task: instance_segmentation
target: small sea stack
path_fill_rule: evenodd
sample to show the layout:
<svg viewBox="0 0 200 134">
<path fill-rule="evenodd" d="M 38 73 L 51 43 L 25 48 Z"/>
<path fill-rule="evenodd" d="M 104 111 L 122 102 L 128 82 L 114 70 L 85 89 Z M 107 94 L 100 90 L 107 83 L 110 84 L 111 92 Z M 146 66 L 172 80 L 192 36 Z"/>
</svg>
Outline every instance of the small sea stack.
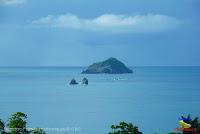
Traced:
<svg viewBox="0 0 200 134">
<path fill-rule="evenodd" d="M 70 82 L 69 84 L 72 85 L 77 85 L 79 83 L 73 78 Z"/>
<path fill-rule="evenodd" d="M 88 85 L 88 79 L 87 78 L 83 78 L 82 81 L 83 86 L 84 85 Z"/>
</svg>

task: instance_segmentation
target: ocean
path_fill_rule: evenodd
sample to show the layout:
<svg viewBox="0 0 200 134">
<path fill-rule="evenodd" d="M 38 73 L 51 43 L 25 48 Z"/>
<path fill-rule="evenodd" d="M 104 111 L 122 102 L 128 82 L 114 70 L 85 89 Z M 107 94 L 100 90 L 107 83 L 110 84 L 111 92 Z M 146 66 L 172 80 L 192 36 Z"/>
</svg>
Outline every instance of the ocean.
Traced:
<svg viewBox="0 0 200 134">
<path fill-rule="evenodd" d="M 26 113 L 28 116 L 27 122 L 28 127 L 32 128 L 37 127 L 44 128 L 48 134 L 54 133 L 65 134 L 107 134 L 110 130 L 110 125 L 119 123 L 121 121 L 131 122 L 138 127 L 145 134 L 153 134 L 156 132 L 159 134 L 166 134 L 179 127 L 178 119 L 182 114 L 186 115 L 190 113 L 192 117 L 200 116 L 200 67 L 133 67 L 134 74 L 80 74 L 84 67 L 0 67 L 0 118 L 7 122 L 7 121 L 11 114 L 18 111 Z M 85 77 L 89 79 L 89 86 L 80 85 L 69 86 L 70 79 L 74 78 L 79 82 Z"/>
</svg>

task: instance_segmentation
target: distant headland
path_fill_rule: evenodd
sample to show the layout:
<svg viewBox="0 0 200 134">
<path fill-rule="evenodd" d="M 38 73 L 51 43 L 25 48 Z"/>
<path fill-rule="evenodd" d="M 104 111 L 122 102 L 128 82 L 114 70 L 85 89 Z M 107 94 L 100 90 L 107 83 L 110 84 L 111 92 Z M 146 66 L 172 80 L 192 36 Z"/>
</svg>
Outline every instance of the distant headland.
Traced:
<svg viewBox="0 0 200 134">
<path fill-rule="evenodd" d="M 95 63 L 94 63 L 87 68 L 86 70 L 82 71 L 82 74 L 97 74 L 101 73 L 114 74 L 132 73 L 133 73 L 133 71 L 127 67 L 125 66 L 126 65 L 117 59 L 112 57 L 108 59 L 107 60 Z"/>
</svg>

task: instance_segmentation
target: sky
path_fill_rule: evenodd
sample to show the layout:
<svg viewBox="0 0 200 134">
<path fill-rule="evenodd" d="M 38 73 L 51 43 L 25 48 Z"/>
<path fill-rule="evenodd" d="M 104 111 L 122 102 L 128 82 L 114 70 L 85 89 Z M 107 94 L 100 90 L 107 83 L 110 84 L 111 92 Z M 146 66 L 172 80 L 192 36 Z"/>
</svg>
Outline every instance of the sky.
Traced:
<svg viewBox="0 0 200 134">
<path fill-rule="evenodd" d="M 130 66 L 200 66 L 200 18 L 199 14 L 200 8 L 200 0 L 111 0 L 0 0 L 0 66 L 87 66 L 94 62 L 104 60 L 110 57 L 115 57 Z"/>
</svg>

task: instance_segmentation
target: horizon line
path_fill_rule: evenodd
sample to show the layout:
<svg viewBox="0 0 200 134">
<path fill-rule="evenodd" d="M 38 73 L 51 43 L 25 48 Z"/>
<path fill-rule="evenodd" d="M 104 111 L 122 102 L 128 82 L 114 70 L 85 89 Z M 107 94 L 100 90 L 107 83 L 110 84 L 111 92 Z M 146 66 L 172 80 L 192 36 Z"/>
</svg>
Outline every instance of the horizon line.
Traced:
<svg viewBox="0 0 200 134">
<path fill-rule="evenodd" d="M 48 68 L 46 67 L 53 68 L 55 67 L 60 68 L 74 68 L 72 67 L 76 68 L 89 67 L 85 65 L 86 66 L 0 66 L 0 68 Z M 200 67 L 200 65 L 137 65 L 135 66 L 127 66 L 130 67 Z"/>
</svg>

